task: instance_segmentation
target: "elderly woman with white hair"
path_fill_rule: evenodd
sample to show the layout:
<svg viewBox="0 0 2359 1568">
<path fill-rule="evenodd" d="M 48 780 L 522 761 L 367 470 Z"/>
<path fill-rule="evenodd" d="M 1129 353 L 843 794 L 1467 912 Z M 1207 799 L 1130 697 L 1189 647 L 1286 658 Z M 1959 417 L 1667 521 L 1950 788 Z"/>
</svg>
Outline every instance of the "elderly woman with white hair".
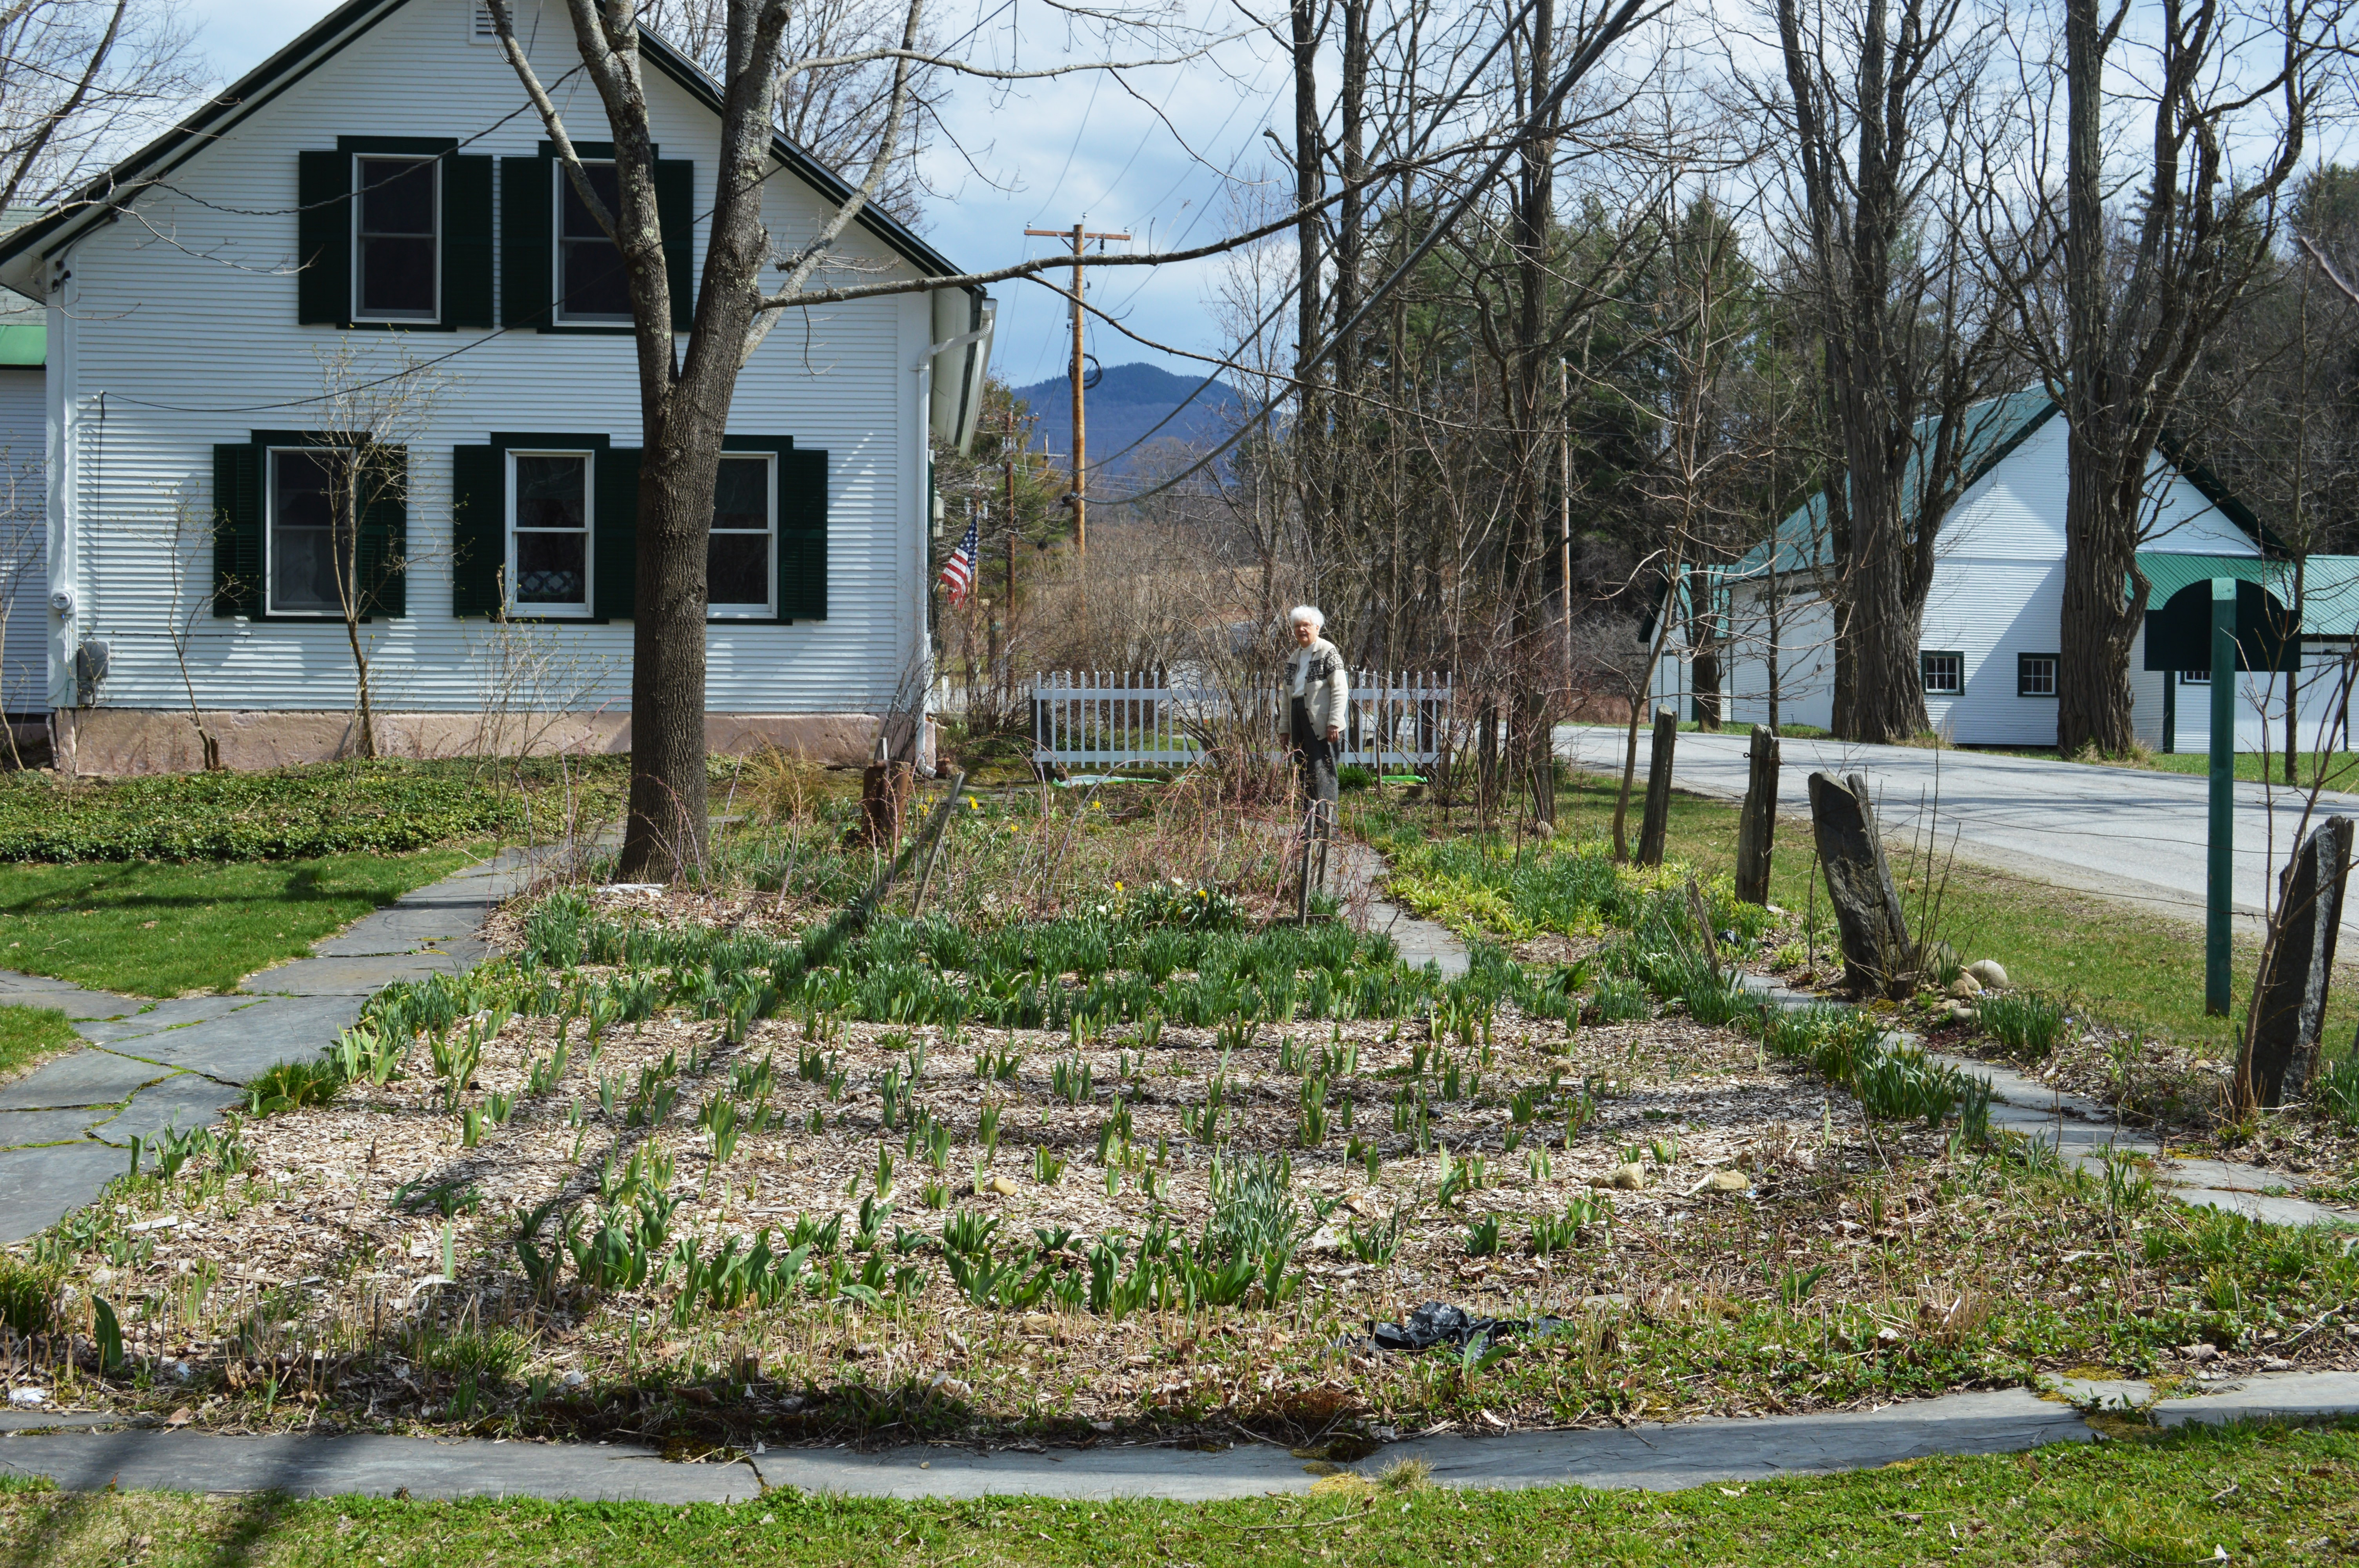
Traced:
<svg viewBox="0 0 2359 1568">
<path fill-rule="evenodd" d="M 1349 677 L 1338 649 L 1323 637 L 1324 613 L 1313 605 L 1300 605 L 1290 612 L 1289 622 L 1298 651 L 1292 660 L 1290 687 L 1290 736 L 1308 800 L 1324 804 L 1321 830 L 1332 831 L 1338 792 L 1336 760 L 1349 704 Z"/>
</svg>

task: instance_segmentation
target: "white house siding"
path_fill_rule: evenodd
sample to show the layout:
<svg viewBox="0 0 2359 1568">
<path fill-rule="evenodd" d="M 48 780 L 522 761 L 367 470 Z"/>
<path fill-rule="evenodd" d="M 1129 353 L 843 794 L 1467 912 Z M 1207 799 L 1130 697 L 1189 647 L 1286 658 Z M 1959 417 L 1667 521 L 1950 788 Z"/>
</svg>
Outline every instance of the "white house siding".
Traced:
<svg viewBox="0 0 2359 1568">
<path fill-rule="evenodd" d="M 0 601 L 5 608 L 5 639 L 0 639 L 0 713 L 38 716 L 47 709 L 47 532 L 44 478 L 46 427 L 43 371 L 33 367 L 0 367 Z"/>
<path fill-rule="evenodd" d="M 1966 745 L 2048 746 L 2055 742 L 2056 698 L 2018 696 L 2018 654 L 2060 652 L 2067 487 L 2067 426 L 2060 416 L 2047 420 L 1958 501 L 1944 526 L 1923 622 L 1921 649 L 1963 654 L 1963 690 L 1955 696 L 1928 696 L 1928 718 L 1934 730 Z M 2156 500 L 2142 548 L 2176 553 L 2251 556 L 2260 553 L 2253 540 L 2158 455 L 2151 470 Z M 1810 648 L 1824 662 L 1783 687 L 1785 721 L 1825 726 L 1832 709 L 1832 624 L 1826 608 L 1812 600 L 1806 614 L 1799 602 L 1782 617 L 1781 646 Z M 1736 597 L 1732 719 L 1745 724 L 1766 720 L 1765 636 L 1758 588 L 1748 584 Z M 2161 744 L 2163 677 L 2144 670 L 2142 632 L 2130 657 L 2134 720 L 2142 738 Z M 1689 679 L 1686 665 L 1669 660 L 1661 694 L 1676 688 L 1684 703 Z M 2248 702 L 2249 724 L 2240 726 L 2240 742 L 2258 747 L 2261 720 Z M 2190 749 L 2188 706 L 2182 699 L 2178 717 L 2179 746 Z"/>
<path fill-rule="evenodd" d="M 212 543 L 178 520 L 212 514 L 212 446 L 311 423 L 299 401 L 322 391 L 321 357 L 349 350 L 358 377 L 466 348 L 436 373 L 433 407 L 408 438 L 411 471 L 407 616 L 367 628 L 380 709 L 460 712 L 479 708 L 494 678 L 493 629 L 451 616 L 451 449 L 503 429 L 607 433 L 618 447 L 642 444 L 631 338 L 471 330 L 395 334 L 298 326 L 295 276 L 298 149 L 333 146 L 338 135 L 456 135 L 472 154 L 530 156 L 542 130 L 521 108 L 517 82 L 495 49 L 467 42 L 468 0 L 412 0 L 186 164 L 136 204 L 136 218 L 99 227 L 72 245 L 49 313 L 52 405 L 71 458 L 55 505 L 72 523 L 51 575 L 79 600 L 74 625 L 54 628 L 47 697 L 60 708 L 77 700 L 70 656 L 81 638 L 104 636 L 113 654 L 101 707 L 176 710 L 187 702 L 169 630 L 212 586 Z M 915 294 L 785 318 L 739 380 L 728 427 L 830 453 L 829 614 L 823 622 L 713 627 L 707 706 L 717 713 L 884 709 L 922 646 L 922 429 L 917 362 L 930 341 L 929 301 Z M 349 703 L 353 681 L 342 626 L 222 619 L 197 614 L 187 661 L 199 704 L 215 709 L 322 710 Z M 545 680 L 533 703 L 616 713 L 628 709 L 631 625 L 531 628 Z M 692 157 L 698 213 L 712 204 L 716 120 L 696 101 L 652 68 L 645 73 L 653 128 L 665 157 Z M 766 184 L 766 216 L 781 244 L 813 231 L 828 209 L 799 178 L 782 172 Z M 561 13 L 541 14 L 536 60 L 549 81 L 575 66 Z M 577 138 L 608 135 L 594 93 L 577 76 L 558 92 Z M 857 228 L 843 249 L 868 272 L 907 265 Z"/>
</svg>

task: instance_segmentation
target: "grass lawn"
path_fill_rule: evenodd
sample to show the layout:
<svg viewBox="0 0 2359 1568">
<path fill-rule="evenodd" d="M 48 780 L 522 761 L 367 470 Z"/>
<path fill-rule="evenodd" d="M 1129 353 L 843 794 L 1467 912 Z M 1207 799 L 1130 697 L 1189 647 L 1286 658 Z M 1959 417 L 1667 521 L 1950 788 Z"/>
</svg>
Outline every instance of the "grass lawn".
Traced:
<svg viewBox="0 0 2359 1568">
<path fill-rule="evenodd" d="M 1352 1563 L 2300 1563 L 2341 1561 L 2359 1538 L 2359 1432 L 2350 1423 L 2319 1428 L 2241 1427 L 1990 1456 L 1907 1461 L 1875 1471 L 1656 1494 L 1564 1487 L 1501 1492 L 1340 1484 L 1311 1496 L 1196 1505 L 1145 1500 L 1069 1502 L 1006 1498 L 907 1502 L 809 1496 L 786 1490 L 738 1506 L 473 1500 L 451 1503 L 118 1492 L 67 1496 L 22 1480 L 0 1482 L 0 1546 L 10 1561 L 65 1568 L 192 1568 L 232 1562 L 258 1568 L 355 1563 L 444 1568 L 498 1563 L 678 1565 L 984 1561 L 1006 1564 Z"/>
<path fill-rule="evenodd" d="M 2142 1030 L 2201 1054 L 2225 1058 L 2234 1048 L 2249 979 L 2258 964 L 2258 939 L 2241 935 L 2234 946 L 2239 989 L 2234 1014 L 2223 1018 L 2205 1014 L 2202 932 L 2186 923 L 1960 860 L 1949 869 L 1939 929 L 1966 960 L 1996 957 L 2015 985 L 2070 999 L 2125 1029 Z M 1667 854 L 1712 876 L 1734 869 L 1738 810 L 1734 806 L 1676 792 L 1672 795 Z M 1800 914 L 1810 906 L 1816 871 L 1808 824 L 1788 819 L 1780 821 L 1771 888 L 1772 902 Z M 1581 773 L 1559 791 L 1559 832 L 1576 840 L 1608 834 L 1618 778 Z M 1398 806 L 1363 795 L 1354 815 L 1380 843 L 1394 826 L 1438 832 L 1439 816 L 1429 807 Z M 2326 1039 L 2348 1043 L 2359 1022 L 2359 967 L 2346 966 L 2330 997 Z M 1918 921 L 1927 869 L 1896 854 L 1894 874 L 1904 883 L 1911 923 Z M 1634 793 L 1628 832 L 1635 844 L 1644 798 Z M 1823 929 L 1832 930 L 1822 884 L 1815 901 Z"/>
<path fill-rule="evenodd" d="M 2284 781 L 2284 753 L 2239 752 L 2234 758 L 2236 779 L 2248 782 Z M 2359 787 L 2359 753 L 2345 751 L 2326 754 L 2327 789 L 2346 792 Z M 2209 753 L 2184 752 L 2155 753 L 2147 761 L 2147 765 L 2158 770 L 2203 776 L 2209 773 Z M 2317 777 L 2321 754 L 2315 751 L 2300 752 L 2296 759 L 2299 785 L 2307 789 Z"/>
<path fill-rule="evenodd" d="M 0 1005 L 0 1078 L 7 1077 L 60 1051 L 79 1044 L 81 1040 L 63 1011 L 53 1008 Z"/>
<path fill-rule="evenodd" d="M 395 899 L 481 858 L 479 849 L 453 847 L 400 854 L 354 853 L 307 860 L 234 862 L 103 862 L 0 865 L 0 966 L 128 995 L 168 998 L 195 991 L 232 991 L 243 977 L 282 959 L 306 956 L 312 943 Z"/>
</svg>

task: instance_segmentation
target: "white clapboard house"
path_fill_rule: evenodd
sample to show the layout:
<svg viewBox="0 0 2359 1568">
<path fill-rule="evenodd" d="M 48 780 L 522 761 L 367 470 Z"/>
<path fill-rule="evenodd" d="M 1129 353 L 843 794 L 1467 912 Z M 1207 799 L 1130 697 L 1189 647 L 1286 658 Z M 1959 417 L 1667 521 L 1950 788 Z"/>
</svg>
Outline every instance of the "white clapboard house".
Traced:
<svg viewBox="0 0 2359 1568">
<path fill-rule="evenodd" d="M 0 282 L 46 305 L 47 579 L 36 708 L 49 712 L 61 764 L 103 773 L 191 765 L 197 756 L 190 706 L 206 712 L 232 765 L 264 765 L 348 752 L 355 669 L 332 570 L 341 527 L 370 572 L 365 635 L 381 750 L 415 755 L 466 752 L 495 730 L 548 744 L 627 747 L 640 404 L 618 257 L 564 178 L 476 0 L 352 0 L 67 206 L 0 239 Z M 885 715 L 928 690 L 929 440 L 968 437 L 979 404 L 993 307 L 979 288 L 883 297 L 788 316 L 749 361 L 732 404 L 710 557 L 708 736 L 717 750 L 771 741 L 822 759 L 864 756 Z M 661 39 L 644 34 L 645 84 L 660 158 L 657 177 L 679 326 L 701 274 L 720 124 L 718 86 Z M 381 416 L 408 467 L 406 495 L 346 524 L 324 497 L 320 440 Z M 871 209 L 848 233 L 824 282 L 952 275 L 958 270 L 899 222 Z M 845 182 L 781 138 L 764 195 L 774 245 L 790 249 L 836 211 Z M 524 0 L 516 22 L 546 83 L 578 70 L 562 7 Z M 606 129 L 596 96 L 574 74 L 558 96 L 591 160 Z M 324 402 L 332 379 L 355 386 L 433 359 L 430 370 Z"/>
<path fill-rule="evenodd" d="M 2201 751 L 2210 745 L 2209 584 L 2215 576 L 2240 579 L 2239 633 L 2254 668 L 2238 673 L 2238 746 L 2282 748 L 2287 692 L 2297 692 L 2299 732 L 2306 747 L 2340 719 L 2348 700 L 2344 673 L 2359 609 L 2359 557 L 2312 556 L 2298 568 L 2259 519 L 2201 468 L 2153 453 L 2137 565 L 2150 583 L 2147 617 L 2130 656 L 2135 722 L 2140 738 L 2158 750 Z M 1942 527 L 1920 636 L 1919 670 L 1933 730 L 1962 746 L 2039 747 L 2054 745 L 2065 559 L 2068 425 L 2046 395 L 2027 392 L 1979 406 L 1970 420 L 1970 481 Z M 1769 539 L 1732 565 L 1687 573 L 1680 603 L 1696 595 L 1724 617 L 1730 642 L 1723 661 L 1723 716 L 1738 726 L 1767 721 L 1774 679 L 1782 725 L 1829 726 L 1835 662 L 1832 615 L 1822 590 L 1830 551 L 1823 494 L 1786 517 Z M 1676 620 L 1657 679 L 1656 699 L 1694 716 L 1692 654 Z"/>
</svg>

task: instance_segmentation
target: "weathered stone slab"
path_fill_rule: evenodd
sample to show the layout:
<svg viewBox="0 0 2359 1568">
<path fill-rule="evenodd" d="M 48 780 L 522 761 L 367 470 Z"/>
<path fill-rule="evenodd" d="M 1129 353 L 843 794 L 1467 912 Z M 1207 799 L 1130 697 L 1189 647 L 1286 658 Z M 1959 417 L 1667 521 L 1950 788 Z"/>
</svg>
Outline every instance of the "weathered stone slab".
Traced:
<svg viewBox="0 0 2359 1568">
<path fill-rule="evenodd" d="M 165 1069 L 104 1050 L 86 1049 L 55 1059 L 0 1089 L 0 1110 L 25 1110 L 121 1105 L 136 1089 L 162 1076 Z"/>
<path fill-rule="evenodd" d="M 139 1092 L 124 1110 L 94 1126 L 93 1136 L 106 1142 L 127 1146 L 132 1137 L 151 1138 L 171 1128 L 184 1133 L 220 1121 L 224 1109 L 242 1102 L 239 1091 L 197 1073 L 180 1072 Z"/>
<path fill-rule="evenodd" d="M 231 1016 L 126 1041 L 117 1047 L 124 1054 L 208 1074 L 227 1082 L 241 1083 L 277 1062 L 314 1056 L 358 1015 L 360 998 L 334 994 L 316 997 L 245 998 L 240 1011 Z"/>
<path fill-rule="evenodd" d="M 243 983 L 248 991 L 261 995 L 365 998 L 397 979 L 418 979 L 436 972 L 454 972 L 465 965 L 453 955 L 431 952 L 386 955 L 322 957 L 295 960 L 252 975 Z"/>
<path fill-rule="evenodd" d="M 105 1181 L 127 1169 L 126 1153 L 100 1143 L 86 1141 L 78 1144 L 0 1152 L 0 1246 L 13 1245 L 48 1227 L 66 1214 L 90 1201 Z"/>
<path fill-rule="evenodd" d="M 1748 787 L 1740 814 L 1734 879 L 1737 899 L 1757 904 L 1767 904 L 1771 871 L 1780 763 L 1778 738 L 1765 725 L 1752 727 L 1748 754 Z"/>
<path fill-rule="evenodd" d="M 2280 883 L 2280 903 L 2256 999 L 2247 1073 L 2251 1088 L 2259 1105 L 2275 1108 L 2301 1094 L 2318 1052 L 2353 847 L 2354 825 L 2349 817 L 2331 816 L 2300 842 Z"/>
<path fill-rule="evenodd" d="M 1846 784 L 1823 773 L 1813 773 L 1809 781 L 1814 832 L 1823 878 L 1835 913 L 1845 964 L 1844 987 L 1861 993 L 1896 995 L 1906 991 L 1915 966 L 1905 914 L 1876 824 L 1864 776 L 1854 773 Z"/>
<path fill-rule="evenodd" d="M 1676 709 L 1667 708 L 1657 710 L 1652 734 L 1649 770 L 1636 862 L 1646 866 L 1659 865 L 1664 855 L 1678 729 Z"/>
<path fill-rule="evenodd" d="M 56 1108 L 52 1109 L 0 1111 L 0 1150 L 58 1143 L 82 1138 L 91 1125 L 113 1114 L 104 1108 Z"/>
</svg>

